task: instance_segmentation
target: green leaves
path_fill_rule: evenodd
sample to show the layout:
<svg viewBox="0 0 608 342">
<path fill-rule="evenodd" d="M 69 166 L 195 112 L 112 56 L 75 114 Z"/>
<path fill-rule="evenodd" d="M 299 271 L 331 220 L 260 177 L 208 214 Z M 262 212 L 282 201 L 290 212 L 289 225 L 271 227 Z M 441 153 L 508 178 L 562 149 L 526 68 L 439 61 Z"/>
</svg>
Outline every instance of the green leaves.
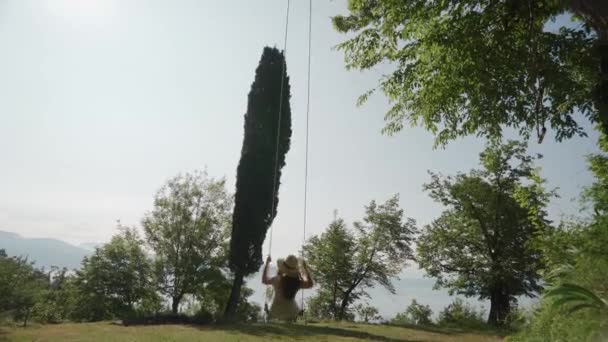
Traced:
<svg viewBox="0 0 608 342">
<path fill-rule="evenodd" d="M 393 134 L 403 129 L 404 124 L 420 125 L 436 135 L 436 145 L 443 145 L 456 138 L 472 134 L 490 137 L 500 137 L 505 127 L 516 129 L 525 138 L 546 124 L 555 130 L 555 138 L 559 141 L 585 133 L 574 115 L 578 113 L 597 121 L 591 90 L 596 81 L 597 58 L 593 53 L 595 38 L 587 34 L 583 28 L 562 28 L 555 32 L 544 31 L 544 23 L 564 11 L 563 7 L 540 1 L 526 3 L 522 2 L 472 1 L 428 1 L 420 0 L 386 1 L 349 0 L 349 15 L 337 15 L 332 20 L 337 31 L 355 35 L 336 46 L 344 53 L 347 69 L 367 70 L 381 64 L 388 64 L 394 67 L 393 71 L 379 80 L 378 88 L 386 95 L 392 106 L 385 116 L 386 125 L 383 133 Z M 358 100 L 362 104 L 370 93 L 366 93 Z"/>
<path fill-rule="evenodd" d="M 403 325 L 428 325 L 432 324 L 431 315 L 432 317 L 432 311 L 429 305 L 424 305 L 420 304 L 413 298 L 412 301 L 408 307 L 406 308 L 405 312 L 397 314 L 395 318 L 391 322 L 392 324 Z"/>
<path fill-rule="evenodd" d="M 345 319 L 349 314 L 349 305 L 362 296 L 367 296 L 366 289 L 377 284 L 394 293 L 392 281 L 399 273 L 407 260 L 412 258 L 413 253 L 410 245 L 416 230 L 415 221 L 411 219 L 404 219 L 404 211 L 400 209 L 398 196 L 394 196 L 381 205 L 373 201 L 366 207 L 366 214 L 362 222 L 354 222 L 354 229 L 349 229 L 343 219 L 335 218 L 324 233 L 309 239 L 304 247 L 305 255 L 315 273 L 315 280 L 323 288 L 310 303 L 315 306 L 313 311 L 325 318 L 328 314 L 334 319 Z"/>
<path fill-rule="evenodd" d="M 44 272 L 33 267 L 33 263 L 26 258 L 22 257 L 8 257 L 4 251 L 0 248 L 0 313 L 9 312 L 16 321 L 22 321 L 24 326 L 26 326 L 40 293 L 48 287 L 48 281 Z"/>
<path fill-rule="evenodd" d="M 156 286 L 151 263 L 143 249 L 143 241 L 135 229 L 119 226 L 120 233 L 112 237 L 110 242 L 96 249 L 92 255 L 83 260 L 81 269 L 77 273 L 75 281 L 78 293 L 73 292 L 80 307 L 73 314 L 73 318 L 77 320 L 91 321 L 114 318 L 124 318 L 134 314 L 138 304 L 147 299 L 155 297 Z"/>
<path fill-rule="evenodd" d="M 232 198 L 225 189 L 225 180 L 209 178 L 205 172 L 180 175 L 169 180 L 159 191 L 156 196 L 153 209 L 142 221 L 148 244 L 155 252 L 154 269 L 161 293 L 172 298 L 174 306 L 173 310 L 177 312 L 177 306 L 184 295 L 194 293 L 199 285 L 207 280 L 210 270 L 222 267 L 227 257 L 227 245 L 231 220 Z"/>
<path fill-rule="evenodd" d="M 546 205 L 553 194 L 544 190 L 544 181 L 534 170 L 533 159 L 525 154 L 526 145 L 511 141 L 503 144 L 495 141 L 490 143 L 480 155 L 482 169 L 450 177 L 444 177 L 431 173 L 431 182 L 424 186 L 432 198 L 446 206 L 445 212 L 422 231 L 417 241 L 417 260 L 421 268 L 437 279 L 436 286 L 448 288 L 449 292 L 491 300 L 492 309 L 489 316 L 499 325 L 510 312 L 510 301 L 521 295 L 534 296 L 539 289 L 539 272 L 542 262 L 538 247 L 535 242 L 537 234 L 547 229 L 549 222 L 546 218 Z"/>
<path fill-rule="evenodd" d="M 595 182 L 583 192 L 583 200 L 594 210 L 590 217 L 583 217 L 563 222 L 558 226 L 545 231 L 537 241 L 544 259 L 544 278 L 549 286 L 543 297 L 541 304 L 528 325 L 519 335 L 517 341 L 534 341 L 549 338 L 553 340 L 604 340 L 606 336 L 605 326 L 608 321 L 607 285 L 608 263 L 608 255 L 606 248 L 608 241 L 608 213 L 605 209 L 608 202 L 608 188 L 605 175 L 608 174 L 608 164 L 604 163 L 606 153 L 599 153 L 589 158 L 590 169 L 596 176 Z M 606 136 L 601 136 L 599 148 L 606 152 Z M 520 191 L 520 201 L 527 201 L 527 191 Z M 533 182 L 530 186 L 535 187 Z"/>
<path fill-rule="evenodd" d="M 275 48 L 265 47 L 260 60 L 248 97 L 247 111 L 245 117 L 243 146 L 237 172 L 237 180 L 230 246 L 229 265 L 232 270 L 242 276 L 257 272 L 262 264 L 262 246 L 268 229 L 276 216 L 279 198 L 278 198 L 282 168 L 284 167 L 286 155 L 290 148 L 291 130 L 290 84 L 287 74 L 285 57 L 282 52 Z M 232 311 L 236 306 L 236 302 L 230 305 Z M 238 299 L 236 295 L 232 299 Z"/>
<path fill-rule="evenodd" d="M 581 286 L 569 283 L 563 283 L 550 289 L 544 293 L 544 298 L 554 298 L 552 305 L 557 308 L 563 307 L 567 307 L 569 314 L 580 310 L 587 309 L 594 310 L 604 314 L 608 314 L 608 301 L 601 298 L 593 292 Z"/>
</svg>

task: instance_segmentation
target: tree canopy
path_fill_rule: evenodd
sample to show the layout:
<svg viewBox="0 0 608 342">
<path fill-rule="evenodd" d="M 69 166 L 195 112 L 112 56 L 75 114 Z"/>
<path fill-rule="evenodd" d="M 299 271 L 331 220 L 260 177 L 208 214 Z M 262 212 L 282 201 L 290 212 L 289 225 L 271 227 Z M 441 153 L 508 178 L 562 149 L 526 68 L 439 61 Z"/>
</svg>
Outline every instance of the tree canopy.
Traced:
<svg viewBox="0 0 608 342">
<path fill-rule="evenodd" d="M 394 293 L 392 281 L 400 272 L 408 259 L 412 258 L 411 242 L 416 229 L 414 219 L 404 218 L 404 211 L 400 209 L 398 196 L 394 196 L 381 205 L 373 201 L 365 208 L 366 214 L 362 222 L 354 222 L 354 229 L 348 229 L 342 219 L 336 218 L 323 234 L 310 238 L 304 246 L 305 255 L 315 273 L 315 280 L 322 288 L 312 302 L 320 308 L 314 309 L 321 313 L 330 314 L 333 319 L 343 320 L 350 315 L 349 306 L 362 296 L 367 296 L 367 289 L 377 284 Z"/>
<path fill-rule="evenodd" d="M 332 23 L 339 32 L 355 34 L 337 46 L 344 53 L 348 68 L 364 70 L 383 64 L 393 70 L 380 79 L 377 87 L 362 95 L 358 102 L 362 103 L 376 90 L 381 90 L 393 105 L 385 115 L 386 125 L 383 132 L 391 134 L 400 131 L 406 124 L 419 125 L 435 134 L 437 144 L 444 144 L 459 137 L 473 134 L 490 137 L 500 137 L 505 127 L 516 129 L 524 138 L 535 132 L 541 141 L 547 126 L 553 130 L 558 141 L 577 135 L 586 135 L 580 123 L 583 118 L 602 123 L 608 130 L 608 110 L 600 115 L 601 100 L 594 94 L 598 93 L 600 56 L 597 38 L 591 31 L 596 26 L 584 25 L 561 26 L 558 30 L 547 30 L 546 24 L 570 9 L 568 1 L 437 1 L 415 0 L 393 1 L 371 0 L 349 0 L 349 14 L 335 16 Z"/>
<path fill-rule="evenodd" d="M 142 221 L 148 245 L 155 251 L 155 271 L 158 278 L 161 293 L 172 298 L 172 312 L 177 313 L 183 295 L 195 293 L 197 289 L 225 260 L 230 221 L 230 213 L 233 203 L 232 199 L 225 189 L 225 180 L 209 178 L 206 173 L 197 172 L 177 176 L 169 180 L 158 192 L 154 201 L 154 208 Z"/>
<path fill-rule="evenodd" d="M 79 311 L 84 314 L 78 315 L 78 319 L 90 321 L 120 317 L 126 317 L 135 313 L 135 307 L 148 297 L 154 296 L 156 289 L 151 262 L 148 258 L 143 248 L 144 242 L 135 229 L 119 226 L 120 233 L 113 236 L 110 242 L 96 249 L 92 255 L 84 258 L 81 269 L 77 271 L 75 280 L 79 294 L 78 299 Z"/>
<path fill-rule="evenodd" d="M 437 279 L 436 286 L 448 288 L 450 292 L 490 300 L 491 305 L 488 323 L 502 325 L 519 295 L 534 296 L 541 288 L 539 281 L 542 261 L 535 237 L 548 231 L 549 225 L 545 208 L 553 193 L 544 189 L 543 182 L 533 164 L 533 158 L 525 154 L 526 144 L 512 141 L 504 144 L 498 142 L 490 143 L 480 157 L 483 169 L 447 178 L 432 173 L 432 181 L 424 186 L 434 200 L 446 206 L 446 210 L 422 231 L 417 243 L 417 260 L 421 268 Z"/>
</svg>

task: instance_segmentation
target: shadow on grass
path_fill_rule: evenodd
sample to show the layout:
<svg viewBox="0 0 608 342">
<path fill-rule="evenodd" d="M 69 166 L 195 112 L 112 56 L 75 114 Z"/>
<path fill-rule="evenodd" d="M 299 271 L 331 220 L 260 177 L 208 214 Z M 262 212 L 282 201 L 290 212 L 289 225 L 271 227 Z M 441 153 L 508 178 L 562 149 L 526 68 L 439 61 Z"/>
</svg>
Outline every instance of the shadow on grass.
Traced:
<svg viewBox="0 0 608 342">
<path fill-rule="evenodd" d="M 418 340 L 411 340 L 394 338 L 373 334 L 368 332 L 345 329 L 335 327 L 295 324 L 288 324 L 274 323 L 272 324 L 253 324 L 231 325 L 223 325 L 208 327 L 206 328 L 220 329 L 229 333 L 231 332 L 262 337 L 273 335 L 296 337 L 332 336 L 341 337 L 388 342 L 413 342 Z"/>
<path fill-rule="evenodd" d="M 400 325 L 390 324 L 385 325 L 388 326 L 398 328 L 402 328 L 411 330 L 422 331 L 432 333 L 448 335 L 455 335 L 469 332 L 463 330 L 447 328 L 431 325 L 424 325 L 404 324 Z"/>
<path fill-rule="evenodd" d="M 441 326 L 435 325 L 410 325 L 412 324 L 398 325 L 388 324 L 388 326 L 428 332 L 449 335 L 455 335 L 472 334 L 490 336 L 497 336 L 504 337 L 513 333 L 514 331 L 506 329 L 495 328 L 488 326 L 471 327 L 454 325 Z"/>
</svg>

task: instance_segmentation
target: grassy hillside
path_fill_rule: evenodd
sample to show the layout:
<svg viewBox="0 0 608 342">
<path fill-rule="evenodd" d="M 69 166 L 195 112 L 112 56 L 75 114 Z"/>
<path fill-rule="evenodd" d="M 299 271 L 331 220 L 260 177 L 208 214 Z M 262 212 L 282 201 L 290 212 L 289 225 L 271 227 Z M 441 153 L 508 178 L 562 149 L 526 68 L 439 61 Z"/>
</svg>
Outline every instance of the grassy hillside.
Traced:
<svg viewBox="0 0 608 342">
<path fill-rule="evenodd" d="M 298 324 L 264 324 L 211 327 L 203 326 L 199 327 L 174 325 L 154 326 L 125 327 L 104 322 L 103 323 L 47 325 L 23 329 L 19 328 L 6 329 L 0 333 L 0 338 L 10 341 L 244 341 L 263 341 L 276 340 L 299 341 L 376 341 L 395 342 L 418 341 L 467 341 L 471 342 L 482 341 L 502 341 L 501 337 L 495 335 L 432 329 L 414 329 L 408 328 L 346 323 L 340 324 L 310 324 L 305 326 Z"/>
</svg>

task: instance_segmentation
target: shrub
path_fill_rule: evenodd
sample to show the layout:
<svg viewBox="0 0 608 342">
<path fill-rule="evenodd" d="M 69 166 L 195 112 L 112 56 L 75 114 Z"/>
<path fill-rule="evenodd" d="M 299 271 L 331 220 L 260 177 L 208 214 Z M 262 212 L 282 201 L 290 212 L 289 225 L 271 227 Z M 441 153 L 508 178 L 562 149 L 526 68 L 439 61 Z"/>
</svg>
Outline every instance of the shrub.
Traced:
<svg viewBox="0 0 608 342">
<path fill-rule="evenodd" d="M 478 310 L 466 303 L 464 303 L 462 299 L 457 298 L 439 313 L 438 324 L 444 326 L 450 326 L 470 328 L 484 328 L 487 326 L 484 318 L 484 313 L 482 310 Z"/>
<path fill-rule="evenodd" d="M 408 307 L 407 307 L 405 312 L 399 313 L 390 321 L 390 324 L 397 325 L 431 325 L 432 323 L 431 319 L 432 313 L 430 306 L 426 305 L 419 304 L 414 298 Z"/>
</svg>

